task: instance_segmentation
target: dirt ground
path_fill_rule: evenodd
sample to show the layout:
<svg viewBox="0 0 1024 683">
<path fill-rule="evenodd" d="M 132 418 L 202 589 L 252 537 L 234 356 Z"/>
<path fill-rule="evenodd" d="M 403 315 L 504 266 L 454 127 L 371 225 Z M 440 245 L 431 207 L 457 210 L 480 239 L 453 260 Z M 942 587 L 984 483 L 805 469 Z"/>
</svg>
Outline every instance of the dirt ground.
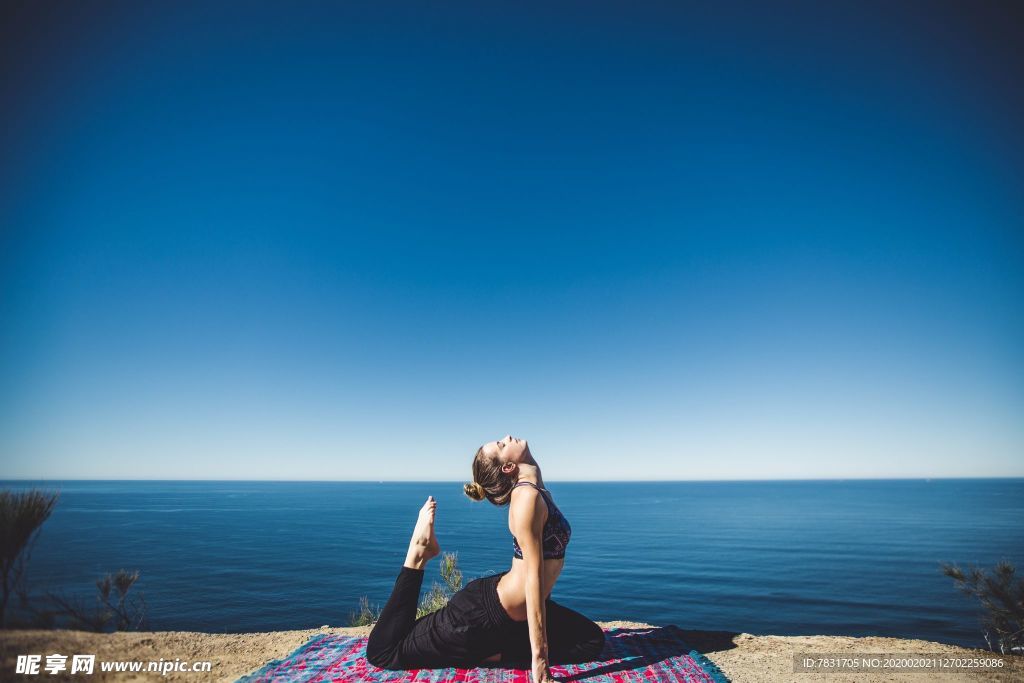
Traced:
<svg viewBox="0 0 1024 683">
<path fill-rule="evenodd" d="M 370 627 L 321 629 L 237 634 L 212 634 L 192 632 L 131 632 L 104 634 L 76 631 L 21 630 L 0 632 L 0 681 L 133 681 L 198 683 L 208 681 L 231 682 L 272 660 L 283 657 L 318 633 L 367 635 Z M 1006 666 L 999 672 L 969 673 L 942 673 L 910 672 L 827 674 L 794 671 L 793 655 L 851 655 L 912 653 L 946 657 L 984 658 L 1001 657 L 993 653 L 919 640 L 876 637 L 798 636 L 759 636 L 743 633 L 684 631 L 691 642 L 736 683 L 794 681 L 809 683 L 820 681 L 903 681 L 921 683 L 932 680 L 951 681 L 1024 681 L 1024 656 L 1001 656 Z M 45 672 L 46 654 L 96 654 L 96 661 L 211 661 L 211 672 L 171 672 L 165 676 L 155 673 L 100 673 L 97 666 L 93 675 Z M 14 675 L 18 654 L 42 654 L 40 675 Z M 606 628 L 650 628 L 648 624 L 620 621 L 599 623 Z"/>
</svg>

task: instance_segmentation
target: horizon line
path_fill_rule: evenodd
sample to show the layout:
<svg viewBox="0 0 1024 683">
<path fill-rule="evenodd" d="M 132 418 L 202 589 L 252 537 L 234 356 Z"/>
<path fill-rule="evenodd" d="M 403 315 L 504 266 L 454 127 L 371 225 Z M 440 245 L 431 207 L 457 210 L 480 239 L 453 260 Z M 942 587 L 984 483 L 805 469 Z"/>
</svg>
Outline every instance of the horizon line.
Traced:
<svg viewBox="0 0 1024 683">
<path fill-rule="evenodd" d="M 554 479 L 548 480 L 554 483 L 660 483 L 775 482 L 802 481 L 835 481 L 952 480 L 1024 479 L 1024 475 L 1006 475 L 1002 476 L 911 476 L 889 477 L 818 477 L 796 478 L 750 479 L 613 479 L 591 480 L 576 479 L 568 480 Z M 0 482 L 252 482 L 283 483 L 462 483 L 462 480 L 450 480 L 446 479 L 430 480 L 352 479 L 253 479 L 147 478 L 142 479 L 120 478 L 0 478 Z"/>
</svg>

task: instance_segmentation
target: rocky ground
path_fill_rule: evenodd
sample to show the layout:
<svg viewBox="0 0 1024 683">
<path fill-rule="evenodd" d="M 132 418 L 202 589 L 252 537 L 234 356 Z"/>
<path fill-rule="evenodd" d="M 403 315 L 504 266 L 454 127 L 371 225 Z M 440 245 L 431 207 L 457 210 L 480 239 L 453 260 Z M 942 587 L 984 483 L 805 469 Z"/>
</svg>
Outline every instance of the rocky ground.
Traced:
<svg viewBox="0 0 1024 683">
<path fill-rule="evenodd" d="M 232 682 L 271 660 L 283 657 L 318 633 L 366 635 L 370 627 L 348 628 L 323 628 L 314 630 L 235 634 L 212 634 L 192 632 L 130 632 L 105 634 L 77 631 L 20 630 L 0 632 L 0 681 L 134 681 L 198 683 L 208 681 Z M 735 683 L 793 681 L 810 683 L 818 681 L 905 681 L 919 683 L 937 679 L 943 681 L 1024 681 L 1024 656 L 1003 656 L 1004 668 L 998 673 L 942 673 L 826 674 L 793 672 L 793 655 L 811 653 L 847 655 L 914 653 L 946 657 L 981 658 L 999 656 L 984 650 L 975 650 L 925 641 L 879 637 L 795 636 L 759 636 L 743 633 L 685 631 L 695 648 L 703 652 Z M 211 673 L 175 672 L 165 675 L 95 672 L 92 676 L 42 673 L 34 676 L 15 676 L 17 654 L 41 654 L 45 665 L 45 655 L 53 653 L 69 654 L 80 653 L 97 655 L 97 660 L 180 660 L 213 662 Z M 606 628 L 646 628 L 648 624 L 619 621 L 599 623 Z"/>
</svg>

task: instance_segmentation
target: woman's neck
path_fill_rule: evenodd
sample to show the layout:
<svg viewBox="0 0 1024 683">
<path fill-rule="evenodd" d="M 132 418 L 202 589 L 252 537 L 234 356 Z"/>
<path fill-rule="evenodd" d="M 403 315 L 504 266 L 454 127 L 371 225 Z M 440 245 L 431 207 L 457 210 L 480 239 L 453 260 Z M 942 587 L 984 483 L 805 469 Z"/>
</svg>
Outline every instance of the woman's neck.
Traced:
<svg viewBox="0 0 1024 683">
<path fill-rule="evenodd" d="M 544 489 L 543 481 L 539 466 L 522 463 L 519 466 L 520 473 L 517 481 L 526 481 L 534 484 Z"/>
</svg>

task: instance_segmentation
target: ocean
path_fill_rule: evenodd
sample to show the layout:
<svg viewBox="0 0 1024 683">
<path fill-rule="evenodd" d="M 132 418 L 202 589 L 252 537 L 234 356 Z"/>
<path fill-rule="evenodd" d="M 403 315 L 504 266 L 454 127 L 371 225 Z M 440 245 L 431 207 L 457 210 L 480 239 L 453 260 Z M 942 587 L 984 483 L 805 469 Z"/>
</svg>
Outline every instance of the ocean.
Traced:
<svg viewBox="0 0 1024 683">
<path fill-rule="evenodd" d="M 626 619 L 684 628 L 770 634 L 885 635 L 984 647 L 979 605 L 939 571 L 940 560 L 990 568 L 1000 559 L 1010 560 L 1024 574 L 1024 479 L 904 479 L 722 482 L 545 482 L 573 529 L 565 567 L 551 598 L 598 621 Z M 506 570 L 513 555 L 506 510 L 465 498 L 461 482 L 82 481 L 6 481 L 0 487 L 11 490 L 37 487 L 62 492 L 56 509 L 41 530 L 27 574 L 31 595 L 52 591 L 93 599 L 96 578 L 120 568 L 141 571 L 135 589 L 145 597 L 150 629 L 240 632 L 344 626 L 364 595 L 372 605 L 383 605 L 400 569 L 417 512 L 429 494 L 438 500 L 436 532 L 443 551 L 456 553 L 465 580 Z M 428 566 L 423 593 L 440 578 L 436 560 Z"/>
</svg>

